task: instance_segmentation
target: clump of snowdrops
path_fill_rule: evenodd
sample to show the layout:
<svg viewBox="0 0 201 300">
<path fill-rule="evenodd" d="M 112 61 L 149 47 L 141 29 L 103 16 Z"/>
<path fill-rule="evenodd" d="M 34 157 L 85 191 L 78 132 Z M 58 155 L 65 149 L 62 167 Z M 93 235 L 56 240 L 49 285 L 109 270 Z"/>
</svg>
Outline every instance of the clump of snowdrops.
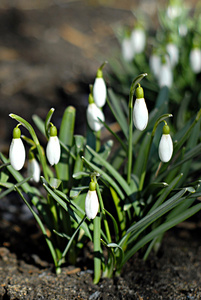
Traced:
<svg viewBox="0 0 201 300">
<path fill-rule="evenodd" d="M 149 111 L 149 101 L 144 93 L 143 84 L 146 73 L 139 75 L 132 81 L 128 97 L 123 98 L 107 88 L 103 76 L 104 63 L 98 70 L 94 84 L 90 86 L 89 97 L 89 103 L 86 109 L 87 131 L 85 136 L 73 134 L 76 115 L 75 107 L 68 106 L 64 112 L 60 127 L 56 128 L 52 121 L 54 109 L 50 109 L 44 122 L 39 116 L 33 115 L 34 126 L 22 117 L 11 113 L 10 117 L 16 121 L 9 153 L 9 160 L 1 152 L 1 198 L 15 190 L 31 211 L 42 231 L 52 256 L 57 274 L 61 271 L 62 264 L 67 263 L 75 264 L 83 248 L 90 240 L 93 244 L 94 270 L 94 282 L 98 283 L 101 277 L 111 277 L 120 273 L 122 268 L 126 263 L 137 251 L 142 251 L 145 260 L 152 249 L 156 251 L 160 246 L 164 233 L 184 220 L 190 217 L 201 209 L 201 204 L 197 199 L 201 196 L 199 175 L 200 163 L 197 159 L 201 151 L 200 134 L 201 110 L 178 132 L 171 131 L 172 114 L 168 112 L 168 98 L 166 90 L 162 89 L 155 100 L 154 108 Z M 120 131 L 114 132 L 103 112 L 103 105 L 108 105 Z M 43 147 L 38 139 L 37 130 L 41 131 L 47 139 L 47 144 Z M 101 135 L 103 130 L 107 130 L 112 137 L 102 144 Z M 21 127 L 25 127 L 27 135 L 21 135 Z M 26 171 L 24 165 L 26 158 L 28 167 Z M 24 144 L 30 151 L 25 151 Z"/>
<path fill-rule="evenodd" d="M 181 0 L 171 0 L 166 2 L 166 6 L 158 5 L 157 15 L 152 18 L 147 14 L 140 11 L 134 11 L 133 25 L 126 25 L 115 29 L 120 45 L 121 49 L 118 54 L 110 59 L 110 65 L 113 72 L 111 79 L 117 91 L 126 95 L 129 88 L 127 82 L 129 82 L 136 76 L 145 70 L 149 75 L 146 79 L 143 84 L 150 101 L 154 104 L 158 91 L 165 86 L 169 88 L 169 106 L 171 111 L 175 110 L 173 124 L 177 129 L 181 129 L 187 120 L 199 109 L 201 102 L 200 84 L 201 74 L 201 16 L 200 12 L 201 8 L 199 1 L 191 6 L 190 1 L 188 4 Z"/>
</svg>

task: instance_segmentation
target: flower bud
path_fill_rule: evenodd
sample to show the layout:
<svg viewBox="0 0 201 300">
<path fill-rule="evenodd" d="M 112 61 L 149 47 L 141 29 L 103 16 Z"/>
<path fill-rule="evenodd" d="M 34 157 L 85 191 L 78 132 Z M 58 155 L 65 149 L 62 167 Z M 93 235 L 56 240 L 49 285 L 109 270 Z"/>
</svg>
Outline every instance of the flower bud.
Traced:
<svg viewBox="0 0 201 300">
<path fill-rule="evenodd" d="M 133 113 L 133 119 L 135 127 L 139 130 L 142 131 L 147 127 L 148 121 L 148 111 L 144 97 L 144 93 L 142 87 L 141 88 L 140 84 L 136 90 L 136 100 L 134 104 Z"/>
<path fill-rule="evenodd" d="M 145 31 L 141 28 L 137 28 L 133 30 L 131 34 L 131 39 L 134 53 L 137 54 L 142 53 L 144 51 L 146 43 L 146 36 Z"/>
<path fill-rule="evenodd" d="M 96 186 L 95 182 L 90 182 L 89 189 L 86 196 L 85 201 L 85 210 L 86 216 L 90 219 L 94 219 L 96 216 L 98 212 L 99 207 L 99 203 L 98 198 L 96 191 Z"/>
<path fill-rule="evenodd" d="M 50 136 L 47 144 L 46 151 L 47 158 L 51 166 L 58 163 L 60 159 L 61 153 L 61 149 L 59 140 L 57 136 L 57 128 L 55 126 L 51 126 L 53 127 L 50 127 Z"/>
<path fill-rule="evenodd" d="M 200 73 L 201 71 L 201 49 L 197 47 L 196 47 L 192 49 L 191 49 L 189 58 L 190 62 L 190 64 L 192 71 L 196 74 Z"/>
<path fill-rule="evenodd" d="M 18 171 L 22 169 L 24 165 L 25 161 L 26 154 L 25 153 L 25 148 L 23 143 L 21 139 L 21 131 L 17 126 L 13 131 L 13 137 L 9 150 L 9 156 L 10 162 L 13 168 Z"/>
<path fill-rule="evenodd" d="M 93 90 L 93 96 L 95 104 L 99 107 L 103 107 L 105 105 L 106 101 L 107 93 L 106 86 L 105 82 L 103 78 L 102 71 L 100 68 L 97 72 L 97 76 L 94 83 Z"/>
<path fill-rule="evenodd" d="M 163 133 L 159 144 L 159 157 L 161 161 L 165 163 L 169 161 L 171 159 L 173 152 L 173 144 L 172 139 L 169 133 L 170 131 L 169 127 L 168 125 L 164 125 L 163 129 Z"/>
<path fill-rule="evenodd" d="M 172 85 L 173 81 L 173 75 L 170 63 L 168 59 L 166 57 L 164 62 L 163 62 L 161 66 L 158 80 L 159 86 L 161 88 L 165 86 L 169 87 L 169 89 Z"/>
<path fill-rule="evenodd" d="M 170 64 L 173 69 L 177 64 L 179 60 L 179 51 L 178 47 L 173 43 L 171 42 L 166 45 L 166 49 L 170 59 Z"/>
<path fill-rule="evenodd" d="M 39 182 L 40 178 L 40 174 L 41 172 L 39 164 L 35 158 L 32 152 L 29 153 L 28 168 L 28 176 L 31 176 L 32 178 L 35 182 Z"/>
<path fill-rule="evenodd" d="M 129 62 L 133 60 L 135 54 L 134 51 L 130 37 L 125 37 L 122 42 L 121 49 L 122 47 L 122 55 L 125 61 Z"/>
<path fill-rule="evenodd" d="M 92 130 L 96 132 L 100 130 L 101 129 L 103 125 L 102 124 L 99 120 L 99 119 L 103 121 L 104 123 L 105 119 L 104 115 L 103 113 L 99 107 L 94 103 L 89 103 L 88 107 L 87 108 L 87 119 L 89 126 Z"/>
<path fill-rule="evenodd" d="M 150 58 L 149 62 L 151 71 L 153 72 L 154 76 L 158 79 L 160 75 L 161 61 L 161 57 L 158 55 L 154 53 L 153 53 Z"/>
</svg>

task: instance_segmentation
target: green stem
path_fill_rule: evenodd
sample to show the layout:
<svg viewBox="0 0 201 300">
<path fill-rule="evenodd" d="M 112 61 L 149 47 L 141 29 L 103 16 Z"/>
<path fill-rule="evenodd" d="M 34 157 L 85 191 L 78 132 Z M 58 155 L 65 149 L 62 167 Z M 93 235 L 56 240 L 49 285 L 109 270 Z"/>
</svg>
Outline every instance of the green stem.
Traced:
<svg viewBox="0 0 201 300">
<path fill-rule="evenodd" d="M 94 250 L 94 282 L 96 285 L 99 281 L 101 276 L 101 256 L 100 258 L 101 252 L 101 247 L 100 243 L 101 233 L 101 226 L 100 213 L 98 213 L 93 222 L 94 228 L 93 236 Z"/>
<path fill-rule="evenodd" d="M 99 185 L 100 184 L 96 183 L 96 189 L 98 197 L 100 204 L 100 208 L 102 213 L 104 226 L 105 226 L 105 230 L 108 241 L 108 243 L 112 243 L 110 242 L 112 241 L 110 232 L 109 227 L 107 220 L 105 211 L 104 206 L 103 200 L 100 192 Z"/>
</svg>

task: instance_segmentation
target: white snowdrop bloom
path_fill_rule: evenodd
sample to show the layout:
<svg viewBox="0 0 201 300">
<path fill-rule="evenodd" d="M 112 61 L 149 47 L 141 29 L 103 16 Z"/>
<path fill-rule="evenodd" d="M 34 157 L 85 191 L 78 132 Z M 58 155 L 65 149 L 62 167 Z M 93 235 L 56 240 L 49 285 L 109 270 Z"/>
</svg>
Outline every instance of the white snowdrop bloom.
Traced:
<svg viewBox="0 0 201 300">
<path fill-rule="evenodd" d="M 140 28 L 138 28 L 134 29 L 131 33 L 131 40 L 134 53 L 137 54 L 142 53 L 144 51 L 146 43 L 146 35 L 144 30 Z"/>
<path fill-rule="evenodd" d="M 93 95 L 94 101 L 98 107 L 102 107 L 104 106 L 106 102 L 107 92 L 106 85 L 104 80 L 103 77 L 96 77 L 93 88 Z"/>
<path fill-rule="evenodd" d="M 160 89 L 161 88 L 165 86 L 169 87 L 169 89 L 172 85 L 173 81 L 173 75 L 172 70 L 170 64 L 166 62 L 167 63 L 162 63 L 160 70 L 158 81 Z"/>
<path fill-rule="evenodd" d="M 98 212 L 99 208 L 99 203 L 97 194 L 95 188 L 95 183 L 93 182 L 91 182 L 89 186 L 89 189 L 86 196 L 85 201 L 85 210 L 86 216 L 90 219 L 94 219 L 96 216 Z"/>
<path fill-rule="evenodd" d="M 139 130 L 142 131 L 147 127 L 148 121 L 148 111 L 144 97 L 144 93 L 142 87 L 141 88 L 140 84 L 136 90 L 136 99 L 134 104 L 133 113 L 133 119 L 135 127 Z"/>
<path fill-rule="evenodd" d="M 188 31 L 188 27 L 184 24 L 180 24 L 178 27 L 178 31 L 180 36 L 183 37 L 185 37 L 187 35 Z"/>
<path fill-rule="evenodd" d="M 173 144 L 172 139 L 169 133 L 169 126 L 167 125 L 166 124 L 163 128 L 163 132 L 159 145 L 159 157 L 161 161 L 165 163 L 169 161 L 171 159 L 173 152 Z"/>
<path fill-rule="evenodd" d="M 190 64 L 192 71 L 196 74 L 201 72 L 201 49 L 197 47 L 192 49 L 191 49 L 189 58 L 190 62 Z"/>
<path fill-rule="evenodd" d="M 32 178 L 35 182 L 39 182 L 40 178 L 40 172 L 41 174 L 40 166 L 36 159 L 33 157 L 32 159 L 31 157 L 28 161 L 28 176 L 32 176 Z"/>
<path fill-rule="evenodd" d="M 170 59 L 170 64 L 172 68 L 176 66 L 179 60 L 179 50 L 177 46 L 173 43 L 169 43 L 166 45 L 166 49 Z"/>
<path fill-rule="evenodd" d="M 50 129 L 50 136 L 47 144 L 46 151 L 46 155 L 49 162 L 51 166 L 58 163 L 60 159 L 61 153 L 61 149 L 59 140 L 57 136 L 57 130 L 55 126 L 52 126 Z"/>
<path fill-rule="evenodd" d="M 19 128 L 17 126 L 13 131 L 13 137 L 9 150 L 9 156 L 10 162 L 13 168 L 18 171 L 22 169 L 24 165 L 26 156 L 25 149 L 24 145 L 20 137 L 21 137 L 21 132 Z"/>
<path fill-rule="evenodd" d="M 125 37 L 127 38 L 124 38 L 121 45 L 122 51 L 122 55 L 125 61 L 129 62 L 133 60 L 135 54 L 134 51 L 132 44 L 132 42 L 130 38 L 129 37 Z"/>
<path fill-rule="evenodd" d="M 87 119 L 89 126 L 92 130 L 96 132 L 100 130 L 101 129 L 103 125 L 102 124 L 99 120 L 99 119 L 104 122 L 105 120 L 104 114 L 103 113 L 99 107 L 94 103 L 89 103 L 88 107 L 87 108 Z"/>
<path fill-rule="evenodd" d="M 181 15 L 182 11 L 182 8 L 178 6 L 174 5 L 173 7 L 173 5 L 169 5 L 167 9 L 167 16 L 172 20 L 173 20 Z"/>
<path fill-rule="evenodd" d="M 149 62 L 150 68 L 156 78 L 158 79 L 160 74 L 161 62 L 161 57 L 156 54 L 152 54 L 150 57 Z"/>
</svg>

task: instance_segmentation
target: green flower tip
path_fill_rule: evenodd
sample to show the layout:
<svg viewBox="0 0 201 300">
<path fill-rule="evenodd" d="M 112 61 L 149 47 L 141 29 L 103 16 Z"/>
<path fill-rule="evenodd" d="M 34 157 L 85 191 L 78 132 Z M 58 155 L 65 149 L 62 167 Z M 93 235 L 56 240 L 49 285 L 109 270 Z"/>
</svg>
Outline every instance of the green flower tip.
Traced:
<svg viewBox="0 0 201 300">
<path fill-rule="evenodd" d="M 91 181 L 89 185 L 89 190 L 91 191 L 95 191 L 96 189 L 96 183 L 92 181 Z"/>
<path fill-rule="evenodd" d="M 34 159 L 34 155 L 32 151 L 29 151 L 29 160 L 30 160 Z"/>
<path fill-rule="evenodd" d="M 170 129 L 168 125 L 167 124 L 163 126 L 163 134 L 169 134 L 170 133 Z"/>
<path fill-rule="evenodd" d="M 99 78 L 103 78 L 103 74 L 102 69 L 98 69 L 97 72 L 96 77 Z"/>
<path fill-rule="evenodd" d="M 90 93 L 89 96 L 88 100 L 89 104 L 95 103 L 94 102 L 94 101 L 92 93 Z"/>
<path fill-rule="evenodd" d="M 21 137 L 21 131 L 19 127 L 15 127 L 13 130 L 13 138 L 16 139 L 17 139 Z"/>
<path fill-rule="evenodd" d="M 137 88 L 136 89 L 136 97 L 137 99 L 144 98 L 144 93 L 143 89 L 140 84 L 139 84 Z"/>
<path fill-rule="evenodd" d="M 57 130 L 56 125 L 55 127 L 54 125 L 50 127 L 50 136 L 52 137 L 57 136 Z"/>
</svg>

